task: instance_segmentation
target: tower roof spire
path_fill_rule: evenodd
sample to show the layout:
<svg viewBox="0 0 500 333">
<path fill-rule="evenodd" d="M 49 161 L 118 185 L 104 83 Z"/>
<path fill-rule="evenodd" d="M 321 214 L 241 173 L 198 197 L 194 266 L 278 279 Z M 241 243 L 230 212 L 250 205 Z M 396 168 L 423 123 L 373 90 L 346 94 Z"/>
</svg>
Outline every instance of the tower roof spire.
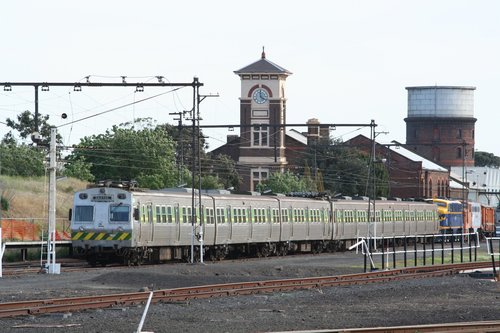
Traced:
<svg viewBox="0 0 500 333">
<path fill-rule="evenodd" d="M 263 45 L 262 50 L 261 58 L 264 59 L 266 58 L 264 47 Z"/>
</svg>

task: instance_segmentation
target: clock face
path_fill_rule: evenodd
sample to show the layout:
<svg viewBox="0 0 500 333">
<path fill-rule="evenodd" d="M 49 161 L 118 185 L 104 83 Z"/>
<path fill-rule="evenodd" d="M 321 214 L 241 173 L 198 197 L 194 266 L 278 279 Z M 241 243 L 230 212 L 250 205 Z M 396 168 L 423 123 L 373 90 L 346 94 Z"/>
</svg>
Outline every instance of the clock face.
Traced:
<svg viewBox="0 0 500 333">
<path fill-rule="evenodd" d="M 256 103 L 261 104 L 265 103 L 268 99 L 268 94 L 266 90 L 259 88 L 260 89 L 256 89 L 253 94 L 253 99 Z"/>
</svg>

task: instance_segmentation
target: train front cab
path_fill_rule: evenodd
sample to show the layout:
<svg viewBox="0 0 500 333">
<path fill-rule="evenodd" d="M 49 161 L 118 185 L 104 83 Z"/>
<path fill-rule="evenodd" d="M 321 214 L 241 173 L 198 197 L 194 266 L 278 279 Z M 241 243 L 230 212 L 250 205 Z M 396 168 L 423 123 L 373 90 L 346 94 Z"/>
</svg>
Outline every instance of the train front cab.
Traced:
<svg viewBox="0 0 500 333">
<path fill-rule="evenodd" d="M 99 259 L 106 261 L 118 251 L 122 248 L 127 248 L 131 246 L 132 239 L 131 206 L 131 196 L 129 192 L 114 188 L 93 188 L 75 193 L 73 208 L 70 215 L 71 221 L 71 235 L 73 251 L 77 256 L 85 256 L 90 262 L 94 263 Z"/>
<path fill-rule="evenodd" d="M 438 205 L 438 210 L 440 225 L 440 229 L 441 233 L 456 233 L 461 232 L 464 226 L 463 206 L 461 202 L 457 201 L 448 200 L 442 199 L 433 199 L 433 202 Z"/>
</svg>

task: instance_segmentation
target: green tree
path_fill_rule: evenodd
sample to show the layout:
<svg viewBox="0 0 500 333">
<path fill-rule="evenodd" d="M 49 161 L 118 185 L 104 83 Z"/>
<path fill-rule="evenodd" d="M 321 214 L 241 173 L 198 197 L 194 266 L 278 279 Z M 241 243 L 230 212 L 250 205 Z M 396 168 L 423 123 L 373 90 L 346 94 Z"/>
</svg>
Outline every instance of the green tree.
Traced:
<svg viewBox="0 0 500 333">
<path fill-rule="evenodd" d="M 7 126 L 13 129 L 19 133 L 20 137 L 24 140 L 28 140 L 35 131 L 36 133 L 35 122 L 35 116 L 28 109 L 17 116 L 17 121 L 7 118 L 6 121 Z M 48 145 L 50 142 L 51 130 L 51 126 L 48 121 L 49 119 L 49 115 L 38 115 L 38 132 L 41 136 L 41 141 L 37 144 L 44 145 Z M 3 141 L 9 140 L 11 143 L 14 138 L 13 135 L 10 131 L 4 136 Z M 61 145 L 62 142 L 62 138 L 58 133 L 56 136 L 56 142 Z"/>
<path fill-rule="evenodd" d="M 203 177 L 211 177 L 215 176 L 218 180 L 218 182 L 221 186 L 218 188 L 226 188 L 224 189 L 233 188 L 238 190 L 242 182 L 241 176 L 237 172 L 235 163 L 229 156 L 220 154 L 214 157 L 206 156 L 202 161 L 202 183 L 203 181 Z"/>
<path fill-rule="evenodd" d="M 369 156 L 360 150 L 352 147 L 343 145 L 342 141 L 336 141 L 324 140 L 315 145 L 309 146 L 307 150 L 307 157 L 308 163 L 317 167 L 317 185 L 319 189 L 322 183 L 324 186 L 324 190 L 334 194 L 339 194 L 351 196 L 360 195 L 365 195 L 370 196 L 373 183 L 369 173 Z M 388 178 L 387 172 L 384 166 L 380 164 L 375 164 L 376 188 L 376 196 L 387 196 L 388 190 L 387 182 Z"/>
<path fill-rule="evenodd" d="M 261 192 L 265 190 L 270 190 L 274 193 L 280 193 L 287 194 L 293 192 L 303 192 L 308 190 L 305 180 L 297 175 L 289 171 L 283 173 L 279 172 L 272 173 L 269 177 L 263 184 L 259 184 L 258 188 Z"/>
<path fill-rule="evenodd" d="M 175 156 L 175 143 L 162 126 L 155 126 L 150 119 L 141 119 L 140 121 L 116 125 L 102 134 L 82 138 L 79 145 L 67 159 L 68 163 L 89 165 L 91 174 L 98 180 L 104 179 L 127 180 L 137 180 L 140 186 L 155 189 L 177 186 L 178 174 Z"/>
<path fill-rule="evenodd" d="M 92 164 L 85 161 L 83 156 L 79 156 L 74 158 L 68 158 L 66 162 L 64 167 L 63 174 L 68 177 L 76 178 L 81 180 L 91 182 L 95 180 L 95 178 L 91 171 Z"/>
<path fill-rule="evenodd" d="M 31 177 L 43 176 L 45 173 L 44 163 L 46 152 L 42 149 L 22 144 L 21 145 L 11 144 L 2 144 L 0 147 L 0 173 L 4 175 L 14 176 Z"/>
<path fill-rule="evenodd" d="M 475 162 L 475 166 L 482 167 L 496 167 L 496 168 L 500 167 L 500 157 L 493 155 L 495 154 L 485 152 L 477 151 L 479 152 L 475 152 L 474 158 Z"/>
</svg>

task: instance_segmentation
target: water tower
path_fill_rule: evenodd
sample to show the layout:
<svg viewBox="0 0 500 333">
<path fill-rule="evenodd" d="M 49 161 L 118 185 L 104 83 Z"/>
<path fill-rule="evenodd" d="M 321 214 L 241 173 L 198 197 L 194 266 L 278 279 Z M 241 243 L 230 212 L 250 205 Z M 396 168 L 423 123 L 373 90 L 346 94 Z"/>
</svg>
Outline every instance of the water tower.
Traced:
<svg viewBox="0 0 500 333">
<path fill-rule="evenodd" d="M 474 93 L 475 87 L 453 86 L 425 86 L 421 87 L 406 87 L 408 94 L 408 117 L 404 119 L 406 123 L 406 141 L 407 147 L 422 156 L 446 167 L 457 166 L 474 166 L 474 143 L 476 118 L 474 118 Z"/>
</svg>

